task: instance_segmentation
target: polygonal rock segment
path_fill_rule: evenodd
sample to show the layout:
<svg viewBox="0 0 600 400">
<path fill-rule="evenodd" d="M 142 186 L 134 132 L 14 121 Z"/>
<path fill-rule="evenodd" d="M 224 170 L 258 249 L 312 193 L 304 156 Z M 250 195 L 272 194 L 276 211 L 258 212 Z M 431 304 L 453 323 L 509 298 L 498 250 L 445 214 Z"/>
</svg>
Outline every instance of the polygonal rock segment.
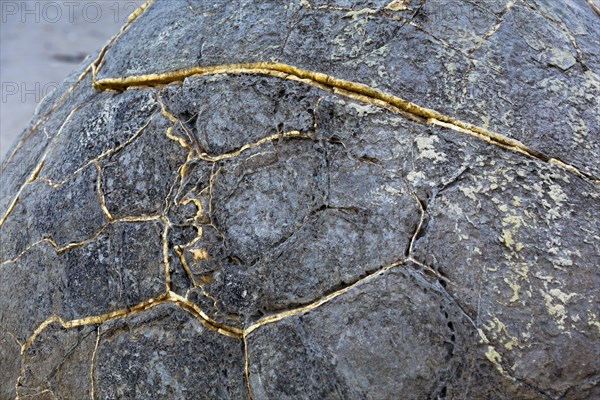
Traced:
<svg viewBox="0 0 600 400">
<path fill-rule="evenodd" d="M 158 397 L 172 399 L 241 399 L 247 396 L 244 378 L 244 357 L 243 342 L 208 330 L 191 315 L 172 305 L 160 305 L 148 311 L 125 319 L 109 323 L 102 328 L 101 337 L 93 368 L 94 385 L 97 399 L 125 398 L 130 399 L 145 399 Z"/>
<path fill-rule="evenodd" d="M 516 3 L 507 14 L 504 23 L 475 54 L 479 61 L 476 68 L 465 75 L 465 85 L 462 104 L 457 107 L 456 116 L 514 138 L 552 158 L 557 158 L 595 176 L 600 176 L 600 140 L 596 134 L 600 129 L 600 77 L 597 71 L 588 70 L 579 64 L 577 49 L 573 46 L 572 39 L 565 30 L 548 21 L 544 16 L 522 4 Z M 596 37 L 600 32 L 596 29 Z"/>
<path fill-rule="evenodd" d="M 313 112 L 323 91 L 305 84 L 272 77 L 224 75 L 215 77 L 199 77 L 186 79 L 182 85 L 166 90 L 163 97 L 169 110 L 188 126 L 194 132 L 201 149 L 212 155 L 217 155 L 231 152 L 260 139 L 294 130 L 307 133 L 313 129 Z"/>
<path fill-rule="evenodd" d="M 252 316 L 251 312 L 268 313 L 311 302 L 333 290 L 351 283 L 368 273 L 403 259 L 412 233 L 418 220 L 418 209 L 410 196 L 398 199 L 396 206 L 403 208 L 403 212 L 385 215 L 369 210 L 351 209 L 323 209 L 270 254 L 249 268 L 230 264 L 214 276 L 210 289 L 227 310 L 241 308 L 243 314 Z"/>
<path fill-rule="evenodd" d="M 12 399 L 16 397 L 15 384 L 19 376 L 20 360 L 20 345 L 15 338 L 9 331 L 5 330 L 4 322 L 0 319 L 1 323 L 0 324 L 0 360 L 2 360 L 2 367 L 0 370 L 0 398 Z"/>
<path fill-rule="evenodd" d="M 42 107 L 45 113 L 41 111 L 36 115 L 27 128 L 18 137 L 12 149 L 7 152 L 0 168 L 0 213 L 4 214 L 22 186 L 33 174 L 60 130 L 61 127 L 73 109 L 83 102 L 90 101 L 99 93 L 93 89 L 91 73 L 88 73 L 70 94 L 60 93 L 59 98 L 66 94 L 65 99 L 59 104 L 55 104 Z M 64 81 L 75 85 L 80 73 L 78 70 Z M 47 114 L 53 106 L 57 108 L 46 117 Z"/>
<path fill-rule="evenodd" d="M 131 307 L 155 297 L 164 292 L 165 284 L 165 267 L 163 259 L 163 248 L 162 235 L 164 227 L 162 223 L 157 221 L 148 221 L 144 222 L 119 222 L 112 224 L 95 240 L 86 245 L 64 253 L 63 258 L 66 290 L 63 298 L 67 306 L 67 317 L 71 319 L 106 313 L 112 311 Z"/>
<path fill-rule="evenodd" d="M 223 295 L 227 304 L 226 313 L 239 314 L 241 306 L 248 310 L 249 316 L 256 314 L 256 304 L 262 284 L 258 275 L 260 270 L 255 268 L 267 254 L 272 252 L 306 224 L 318 210 L 324 206 L 326 197 L 326 144 L 309 140 L 285 140 L 278 144 L 262 146 L 255 154 L 245 155 L 238 160 L 222 163 L 212 188 L 212 204 L 209 216 L 212 226 L 203 225 L 200 238 L 184 252 L 192 271 L 199 279 L 196 283 L 214 283 L 218 288 L 212 293 L 219 298 Z M 221 293 L 221 278 L 230 279 L 225 292 Z M 229 267 L 228 278 L 221 274 L 219 279 L 214 274 Z M 259 308 L 266 304 L 260 303 Z"/>
<path fill-rule="evenodd" d="M 43 239 L 50 239 L 60 248 L 89 239 L 108 221 L 102 211 L 100 199 L 97 188 L 98 173 L 94 165 L 90 165 L 59 187 L 54 187 L 43 181 L 35 181 L 27 185 L 22 192 L 14 208 L 4 224 L 0 228 L 1 261 L 5 261 L 16 257 L 30 246 Z"/>
<path fill-rule="evenodd" d="M 472 350 L 481 350 L 484 346 L 476 346 L 474 330 L 458 309 L 438 288 L 413 271 L 413 265 L 401 265 L 354 288 L 320 307 L 303 314 L 260 327 L 248 336 L 250 386 L 254 397 L 264 399 L 303 399 L 326 398 L 353 399 L 383 399 L 394 398 L 400 393 L 406 399 L 438 398 L 442 396 L 458 397 L 464 389 L 468 389 L 468 376 L 475 366 L 471 364 Z M 491 378 L 489 388 L 491 392 L 496 380 Z"/>
<path fill-rule="evenodd" d="M 25 343 L 35 328 L 54 313 L 62 313 L 64 309 L 62 294 L 65 288 L 62 262 L 52 246 L 46 243 L 41 243 L 27 252 L 15 262 L 0 265 L 0 318 L 2 331 L 6 332 L 21 343 Z"/>
<path fill-rule="evenodd" d="M 109 156 L 101 162 L 103 169 L 103 189 L 107 208 L 110 214 L 116 219 L 128 216 L 144 216 L 161 214 L 165 208 L 169 193 L 178 181 L 178 170 L 185 162 L 188 152 L 176 141 L 167 137 L 167 129 L 174 125 L 163 116 L 155 116 L 144 129 L 139 136 L 120 151 Z"/>
<path fill-rule="evenodd" d="M 383 216 L 369 210 L 325 209 L 319 212 L 275 250 L 253 265 L 247 266 L 230 263 L 223 263 L 222 269 L 210 275 L 210 282 L 205 285 L 215 300 L 221 314 L 230 315 L 241 314 L 246 323 L 256 319 L 259 315 L 267 314 L 312 302 L 336 289 L 348 285 L 368 273 L 398 261 L 404 257 L 410 236 L 410 230 L 415 228 L 418 217 L 418 210 L 411 197 L 407 195 L 405 214 Z M 201 302 L 203 293 L 198 291 L 191 296 L 197 295 Z"/>
<path fill-rule="evenodd" d="M 326 164 L 326 144 L 309 140 L 285 140 L 281 144 L 263 149 L 255 157 L 247 156 L 231 162 L 223 164 L 213 189 L 213 205 L 211 219 L 216 228 L 225 235 L 225 246 L 229 249 L 231 258 L 239 260 L 244 264 L 251 264 L 275 246 L 282 242 L 301 226 L 309 215 L 325 203 L 327 183 Z"/>
<path fill-rule="evenodd" d="M 52 324 L 44 330 L 24 353 L 22 363 L 23 367 L 17 388 L 20 399 L 31 397 L 38 399 L 40 394 L 50 394 L 52 399 L 61 398 L 72 398 L 83 399 L 91 396 L 91 362 L 96 345 L 97 337 L 97 330 L 95 326 L 88 326 L 66 330 L 57 324 Z"/>
<path fill-rule="evenodd" d="M 316 132 L 318 137 L 330 137 L 341 144 L 331 152 L 338 158 L 330 163 L 331 179 L 344 181 L 342 185 L 331 185 L 330 204 L 335 207 L 354 202 L 359 197 L 375 207 L 379 207 L 381 199 L 410 191 L 414 192 L 419 199 L 425 202 L 443 188 L 459 178 L 462 172 L 469 168 L 478 157 L 498 150 L 481 141 L 435 126 L 421 124 L 407 119 L 393 112 L 371 105 L 367 105 L 332 96 L 323 98 L 316 112 L 317 127 Z"/>
<path fill-rule="evenodd" d="M 512 159 L 506 153 L 480 160 L 478 168 L 467 171 L 429 203 L 424 236 L 416 242 L 415 255 L 457 284 L 446 286 L 449 292 L 465 310 L 474 315 L 496 350 L 487 356 L 500 362 L 500 369 L 551 397 L 590 398 L 597 394 L 600 368 L 598 296 L 600 255 L 599 215 L 600 211 L 600 192 L 596 186 L 555 167 L 542 165 L 538 162 Z"/>
<path fill-rule="evenodd" d="M 486 40 L 497 24 L 501 23 L 507 6 L 512 0 L 490 0 L 483 2 L 478 2 L 474 0 L 459 1 L 449 0 L 420 1 L 418 12 L 413 11 L 414 15 L 412 22 L 422 29 L 445 43 L 452 48 L 467 54 Z"/>
<path fill-rule="evenodd" d="M 101 93 L 91 101 L 79 104 L 79 108 L 75 111 L 54 142 L 52 150 L 48 157 L 39 176 L 59 183 L 88 162 L 106 154 L 116 151 L 133 138 L 150 120 L 157 108 L 157 102 L 153 92 L 145 90 L 131 90 L 120 94 L 112 93 Z"/>
<path fill-rule="evenodd" d="M 525 3 L 537 13 L 546 18 L 549 23 L 560 29 L 569 36 L 586 67 L 591 68 L 596 74 L 600 74 L 600 54 L 597 49 L 600 44 L 598 37 L 600 30 L 600 20 L 597 15 L 593 10 L 590 2 L 576 1 L 570 1 L 559 4 L 545 0 L 532 0 Z M 528 22 L 523 18 L 524 23 Z"/>
<path fill-rule="evenodd" d="M 66 320 L 85 318 L 131 307 L 160 295 L 165 289 L 164 265 L 162 261 L 162 226 L 155 221 L 134 223 L 115 223 L 104 229 L 98 237 L 88 243 L 57 254 L 52 246 L 44 242 L 33 247 L 16 260 L 0 266 L 0 320 L 7 331 L 24 343 L 38 325 L 53 315 L 57 315 Z"/>
</svg>

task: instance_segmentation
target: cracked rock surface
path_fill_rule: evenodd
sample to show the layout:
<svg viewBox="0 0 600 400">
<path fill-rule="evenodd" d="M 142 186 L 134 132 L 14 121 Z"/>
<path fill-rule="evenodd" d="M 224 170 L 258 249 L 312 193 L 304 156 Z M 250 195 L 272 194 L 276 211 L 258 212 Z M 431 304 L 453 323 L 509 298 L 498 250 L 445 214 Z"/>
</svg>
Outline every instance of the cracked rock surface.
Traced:
<svg viewBox="0 0 600 400">
<path fill-rule="evenodd" d="M 0 399 L 96 399 L 588 399 L 600 397 L 600 52 L 600 15 L 584 0 L 555 3 L 535 0 L 461 1 L 250 1 L 243 4 L 229 1 L 151 0 L 138 10 L 116 37 L 72 74 L 73 87 L 44 99 L 28 129 L 3 162 L 0 211 Z"/>
</svg>

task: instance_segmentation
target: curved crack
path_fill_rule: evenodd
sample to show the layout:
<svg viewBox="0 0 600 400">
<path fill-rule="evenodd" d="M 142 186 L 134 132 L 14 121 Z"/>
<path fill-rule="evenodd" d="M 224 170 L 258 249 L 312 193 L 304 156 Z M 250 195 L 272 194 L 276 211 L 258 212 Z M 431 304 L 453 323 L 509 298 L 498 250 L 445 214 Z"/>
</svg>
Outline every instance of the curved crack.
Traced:
<svg viewBox="0 0 600 400">
<path fill-rule="evenodd" d="M 150 299 L 128 308 L 113 311 L 98 315 L 70 320 L 64 320 L 61 316 L 54 315 L 48 318 L 37 327 L 21 347 L 21 355 L 23 355 L 31 346 L 42 332 L 49 326 L 53 324 L 58 324 L 65 329 L 70 329 L 92 325 L 101 325 L 108 322 L 125 318 L 144 312 L 162 304 L 173 304 L 193 315 L 208 329 L 216 332 L 225 336 L 242 339 L 242 330 L 214 321 L 200 308 L 183 297 L 173 292 L 169 291 L 160 296 Z"/>
<path fill-rule="evenodd" d="M 167 217 L 161 215 L 160 219 L 164 222 L 164 228 L 162 236 L 162 242 L 163 262 L 165 270 L 165 283 L 167 292 L 171 292 L 171 282 L 170 263 L 169 252 L 168 235 L 171 224 Z"/>
<path fill-rule="evenodd" d="M 96 341 L 92 355 L 90 365 L 90 399 L 93 400 L 95 399 L 94 375 L 94 366 L 96 355 L 99 345 L 101 337 L 100 329 L 99 325 L 96 330 L 96 332 L 97 336 Z"/>
<path fill-rule="evenodd" d="M 100 162 L 95 161 L 94 164 L 97 170 L 97 190 L 102 211 L 105 216 L 109 221 L 113 221 L 114 218 L 108 209 L 106 202 L 105 196 L 102 183 L 103 181 L 103 171 L 99 163 Z"/>
<path fill-rule="evenodd" d="M 22 192 L 27 185 L 35 180 L 40 172 L 44 164 L 46 158 L 52 148 L 50 145 L 49 147 L 44 153 L 40 161 L 34 169 L 31 174 L 29 178 L 22 184 L 17 193 L 9 205 L 8 208 L 0 221 L 0 227 L 2 227 L 13 210 Z M 54 137 L 53 140 L 60 136 L 61 132 L 81 105 L 78 105 L 69 113 L 61 125 L 57 133 Z"/>
<path fill-rule="evenodd" d="M 96 60 L 90 65 L 92 72 L 93 80 L 96 81 L 97 75 L 99 71 L 105 63 L 105 59 L 104 58 L 107 52 L 122 35 L 128 31 L 132 23 L 148 9 L 154 2 L 154 0 L 147 0 L 144 4 L 134 11 L 128 18 L 127 22 L 116 35 L 111 38 L 110 40 L 102 49 Z"/>
<path fill-rule="evenodd" d="M 65 321 L 60 317 L 55 315 L 50 317 L 40 324 L 33 332 L 21 348 L 21 355 L 23 355 L 33 343 L 40 334 L 49 326 L 53 324 L 59 324 L 65 329 L 70 329 L 90 325 L 100 325 L 107 322 L 124 318 L 152 308 L 160 304 L 167 302 L 168 298 L 168 294 L 164 294 L 156 298 L 151 299 L 129 308 L 114 311 L 99 315 Z"/>
<path fill-rule="evenodd" d="M 600 7 L 594 3 L 594 0 L 587 0 L 587 2 L 594 12 L 600 17 Z"/>
<path fill-rule="evenodd" d="M 92 164 L 96 164 L 100 161 L 107 157 L 119 152 L 140 137 L 152 121 L 152 119 L 157 115 L 156 113 L 151 115 L 146 123 L 134 134 L 123 143 L 113 148 L 110 148 L 94 158 L 86 162 L 60 181 L 56 182 L 48 178 L 40 177 L 36 177 L 35 181 L 45 182 L 49 186 L 56 189 L 63 186 Z"/>
<path fill-rule="evenodd" d="M 412 254 L 409 254 L 409 256 L 387 265 L 372 272 L 350 284 L 343 287 L 335 291 L 308 304 L 302 306 L 263 317 L 243 330 L 243 336 L 245 337 L 261 327 L 265 325 L 271 324 L 287 318 L 306 313 L 316 309 L 334 299 L 365 283 L 369 282 L 390 270 L 405 264 L 412 262 L 418 265 L 430 273 L 441 279 L 448 280 L 428 266 L 413 259 Z M 413 195 L 419 204 L 421 212 L 420 221 L 411 237 L 411 245 L 415 241 L 421 230 L 424 217 L 424 209 L 420 200 L 414 195 Z"/>
<path fill-rule="evenodd" d="M 242 340 L 243 340 L 244 352 L 244 375 L 246 386 L 248 397 L 249 400 L 252 400 L 253 396 L 252 395 L 252 391 L 250 382 L 249 363 L 249 347 L 246 335 L 243 335 Z"/>
<path fill-rule="evenodd" d="M 98 239 L 111 225 L 119 223 L 131 223 L 153 221 L 162 221 L 166 225 L 167 223 L 162 215 L 152 215 L 150 216 L 130 216 L 112 220 L 100 227 L 100 228 L 94 235 L 87 239 L 77 242 L 72 242 L 65 245 L 61 246 L 51 236 L 43 238 L 27 246 L 23 251 L 13 258 L 1 262 L 0 266 L 15 263 L 26 254 L 36 247 L 43 243 L 47 243 L 51 245 L 57 254 L 62 254 L 72 249 L 84 246 Z"/>
<path fill-rule="evenodd" d="M 228 64 L 204 67 L 196 67 L 157 74 L 152 74 L 119 78 L 107 78 L 95 81 L 94 86 L 99 90 L 111 90 L 122 91 L 134 87 L 150 87 L 182 82 L 186 78 L 193 76 L 200 76 L 224 74 L 254 74 L 272 76 L 299 81 L 340 95 L 388 109 L 424 123 L 436 125 L 473 136 L 484 140 L 489 143 L 547 163 L 551 163 L 594 183 L 600 186 L 600 179 L 558 159 L 549 157 L 538 151 L 528 147 L 518 140 L 490 131 L 482 127 L 465 122 L 443 114 L 435 110 L 426 108 L 399 97 L 360 83 L 345 80 L 318 72 L 306 70 L 291 65 L 274 62 L 258 62 L 254 63 Z"/>
<path fill-rule="evenodd" d="M 318 308 L 336 298 L 365 283 L 369 282 L 396 267 L 403 265 L 407 262 L 407 259 L 402 259 L 377 270 L 358 280 L 353 283 L 327 295 L 313 302 L 303 306 L 264 317 L 243 330 L 244 337 L 246 336 L 263 326 L 267 325 L 295 316 L 307 313 Z"/>
<path fill-rule="evenodd" d="M 198 155 L 198 159 L 209 162 L 217 162 L 232 159 L 240 156 L 243 152 L 260 147 L 265 144 L 277 141 L 281 139 L 291 138 L 304 139 L 315 141 L 327 140 L 316 136 L 295 130 L 276 134 L 261 139 L 252 143 L 243 145 L 242 147 L 237 150 L 231 152 L 213 156 L 206 153 Z"/>
<path fill-rule="evenodd" d="M 509 0 L 506 4 L 501 12 L 497 17 L 497 21 L 495 25 L 491 29 L 485 33 L 481 39 L 481 42 L 472 48 L 467 52 L 468 56 L 470 57 L 485 44 L 486 41 L 497 32 L 503 23 L 506 15 L 514 5 L 517 0 Z"/>
</svg>

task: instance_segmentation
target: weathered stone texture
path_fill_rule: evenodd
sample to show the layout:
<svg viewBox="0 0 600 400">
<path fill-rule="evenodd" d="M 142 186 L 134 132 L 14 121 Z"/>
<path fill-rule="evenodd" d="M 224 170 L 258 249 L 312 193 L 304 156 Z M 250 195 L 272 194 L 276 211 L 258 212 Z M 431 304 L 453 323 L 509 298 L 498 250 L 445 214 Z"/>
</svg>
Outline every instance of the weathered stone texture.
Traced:
<svg viewBox="0 0 600 400">
<path fill-rule="evenodd" d="M 247 1 L 155 0 L 134 15 L 121 33 L 68 79 L 77 83 L 42 101 L 28 130 L 3 162 L 0 201 L 0 398 L 71 399 L 243 399 L 588 399 L 600 397 L 600 103 L 600 17 L 585 0 L 558 3 L 533 0 L 487 1 Z"/>
</svg>

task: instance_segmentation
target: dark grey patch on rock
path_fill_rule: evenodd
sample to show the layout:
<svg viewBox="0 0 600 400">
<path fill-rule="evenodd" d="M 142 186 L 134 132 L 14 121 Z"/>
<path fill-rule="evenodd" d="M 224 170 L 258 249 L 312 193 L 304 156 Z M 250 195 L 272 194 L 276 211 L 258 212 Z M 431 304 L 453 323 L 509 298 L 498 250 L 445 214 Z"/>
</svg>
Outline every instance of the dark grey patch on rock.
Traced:
<svg viewBox="0 0 600 400">
<path fill-rule="evenodd" d="M 42 181 L 34 181 L 25 187 L 8 219 L 0 228 L 0 244 L 2 248 L 1 260 L 5 261 L 15 257 L 35 243 L 43 239 L 52 239 L 60 249 L 72 243 L 81 242 L 91 238 L 107 221 L 102 212 L 100 200 L 97 188 L 97 171 L 94 165 L 90 165 L 74 176 L 61 187 L 55 188 Z M 11 231 L 10 235 L 4 233 Z"/>
<path fill-rule="evenodd" d="M 393 2 L 389 0 L 313 0 L 302 3 L 307 9 L 309 4 L 312 9 L 322 10 L 324 12 L 340 12 L 342 15 L 352 11 L 357 11 L 366 10 L 379 11 Z M 404 6 L 409 9 L 419 6 L 423 1 L 419 0 L 417 1 L 409 1 L 405 2 L 401 1 L 398 3 L 408 3 Z"/>
<path fill-rule="evenodd" d="M 160 305 L 147 312 L 107 324 L 103 329 L 94 367 L 94 376 L 97 398 L 102 399 L 124 398 L 131 399 L 146 399 L 156 397 L 175 399 L 240 399 L 246 397 L 246 388 L 244 380 L 243 345 L 241 340 L 223 336 L 206 329 L 191 315 L 172 305 Z"/>
<path fill-rule="evenodd" d="M 368 189 L 373 207 L 380 207 L 377 203 L 378 191 L 386 196 L 403 192 L 411 192 L 424 202 L 435 196 L 437 192 L 457 179 L 472 163 L 478 157 L 490 150 L 478 142 L 437 127 L 418 124 L 389 111 L 370 105 L 366 105 L 332 96 L 322 99 L 316 113 L 318 136 L 329 137 L 341 144 L 332 153 L 338 157 L 330 167 L 332 175 L 344 180 L 338 187 L 331 187 L 332 205 L 341 205 L 356 198 L 362 198 L 367 194 L 363 189 L 363 183 Z M 350 170 L 356 179 L 348 176 Z M 385 179 L 378 183 L 380 177 Z"/>
<path fill-rule="evenodd" d="M 162 225 L 157 222 L 117 223 L 108 226 L 95 240 L 57 255 L 54 248 L 45 242 L 33 247 L 16 260 L 0 267 L 0 303 L 2 312 L 0 320 L 23 344 L 36 327 L 52 315 L 57 315 L 66 320 L 78 319 L 128 308 L 155 297 L 164 292 L 164 266 L 162 262 Z M 23 310 L 36 310 L 36 312 L 23 312 Z"/>
<path fill-rule="evenodd" d="M 461 179 L 440 193 L 428 205 L 428 216 L 424 235 L 416 243 L 415 252 L 417 257 L 457 284 L 448 286 L 448 290 L 463 308 L 476 317 L 502 357 L 502 363 L 512 376 L 534 387 L 552 398 L 590 398 L 597 390 L 600 370 L 596 320 L 599 279 L 596 269 L 600 262 L 600 248 L 597 233 L 600 227 L 596 216 L 600 211 L 600 193 L 597 187 L 578 178 L 536 162 L 516 163 L 503 153 L 480 159 L 478 167 L 465 172 Z M 580 354 L 594 355 L 582 358 Z"/>
<path fill-rule="evenodd" d="M 155 221 L 126 223 L 122 222 L 114 223 L 108 228 L 94 241 L 86 245 L 64 253 L 64 267 L 66 290 L 64 297 L 68 311 L 67 318 L 80 318 L 90 315 L 105 313 L 110 311 L 131 307 L 155 297 L 164 292 L 165 268 L 163 261 L 162 240 L 163 223 Z"/>
<path fill-rule="evenodd" d="M 120 218 L 128 216 L 145 216 L 162 214 L 167 205 L 165 201 L 171 189 L 178 181 L 178 171 L 180 166 L 184 164 L 187 153 L 178 142 L 168 138 L 166 132 L 173 124 L 161 116 L 155 116 L 141 135 L 120 151 L 108 157 L 101 162 L 103 169 L 103 187 L 107 209 L 114 218 Z"/>
<path fill-rule="evenodd" d="M 312 311 L 261 327 L 249 336 L 250 384 L 256 399 L 311 399 L 318 398 L 361 399 L 393 399 L 400 394 L 407 399 L 438 398 L 461 398 L 470 388 L 469 378 L 474 373 L 494 375 L 493 371 L 478 370 L 479 366 L 473 352 L 476 339 L 475 329 L 461 311 L 436 283 L 429 282 L 413 270 L 414 266 L 410 264 L 398 267 L 357 287 Z M 491 393 L 499 382 L 496 378 L 490 378 L 486 392 Z M 479 388 L 471 388 L 472 396 L 481 392 Z"/>
<path fill-rule="evenodd" d="M 90 326 L 68 330 L 61 327 L 57 324 L 53 324 L 43 332 L 27 350 L 23 357 L 23 374 L 19 380 L 18 391 L 20 397 L 27 398 L 31 396 L 38 399 L 41 394 L 50 394 L 51 398 L 74 398 L 81 399 L 88 398 L 91 393 L 90 367 L 98 333 L 94 326 Z"/>
<path fill-rule="evenodd" d="M 15 388 L 15 384 L 19 375 L 20 361 L 20 346 L 15 337 L 9 330 L 0 313 L 0 360 L 2 360 L 2 367 L 0 370 L 0 395 L 4 398 L 14 398 L 16 395 Z"/>
<path fill-rule="evenodd" d="M 325 205 L 327 180 L 326 167 L 326 144 L 307 140 L 284 140 L 278 145 L 260 149 L 260 157 L 246 156 L 223 164 L 213 188 L 213 206 L 210 217 L 216 233 L 224 238 L 215 242 L 212 235 L 198 242 L 198 246 L 207 245 L 208 256 L 212 259 L 220 255 L 220 259 L 215 260 L 220 266 L 214 277 L 217 293 L 224 291 L 224 301 L 234 308 L 226 311 L 237 313 L 240 307 L 251 307 L 251 313 L 256 312 L 254 304 L 260 284 L 260 266 L 263 257 L 282 244 L 311 219 L 316 212 Z M 224 246 L 216 252 L 210 250 L 213 246 Z"/>
<path fill-rule="evenodd" d="M 53 148 L 48 157 L 39 176 L 58 182 L 62 181 L 86 163 L 100 156 L 110 150 L 118 148 L 129 140 L 150 121 L 158 106 L 154 93 L 146 91 L 132 90 L 121 94 L 111 93 L 100 93 L 91 101 L 80 104 L 80 108 L 75 112 L 63 128 L 61 133 L 53 143 Z"/>
<path fill-rule="evenodd" d="M 21 343 L 25 342 L 37 326 L 54 313 L 64 312 L 62 301 L 61 289 L 64 291 L 63 272 L 60 266 L 60 258 L 49 244 L 42 243 L 29 251 L 20 258 L 18 262 L 5 264 L 0 267 L 0 304 L 1 308 L 0 319 L 3 329 L 10 334 Z M 35 310 L 35 312 L 27 312 L 23 310 Z"/>
<path fill-rule="evenodd" d="M 186 79 L 184 83 L 176 89 L 167 91 L 164 96 L 169 110 L 175 114 L 180 120 L 185 122 L 194 133 L 202 150 L 212 155 L 228 153 L 266 137 L 294 130 L 307 133 L 313 129 L 313 112 L 322 91 L 300 83 L 269 77 L 224 75 L 216 77 L 200 77 Z"/>
<path fill-rule="evenodd" d="M 291 139 L 266 151 L 263 157 L 244 157 L 224 164 L 213 189 L 213 206 L 211 218 L 217 229 L 225 235 L 225 246 L 230 249 L 231 257 L 238 259 L 243 263 L 252 264 L 263 254 L 265 249 L 269 249 L 281 242 L 299 228 L 312 212 L 325 204 L 327 179 L 326 162 L 326 145 L 308 140 L 297 140 Z"/>
<path fill-rule="evenodd" d="M 193 286 L 193 282 L 191 278 L 188 274 L 178 254 L 173 251 L 169 251 L 170 266 L 170 270 L 171 286 L 170 290 L 175 293 L 179 295 L 184 297 L 189 296 L 189 292 Z M 203 306 L 202 309 L 206 309 Z"/>
</svg>

